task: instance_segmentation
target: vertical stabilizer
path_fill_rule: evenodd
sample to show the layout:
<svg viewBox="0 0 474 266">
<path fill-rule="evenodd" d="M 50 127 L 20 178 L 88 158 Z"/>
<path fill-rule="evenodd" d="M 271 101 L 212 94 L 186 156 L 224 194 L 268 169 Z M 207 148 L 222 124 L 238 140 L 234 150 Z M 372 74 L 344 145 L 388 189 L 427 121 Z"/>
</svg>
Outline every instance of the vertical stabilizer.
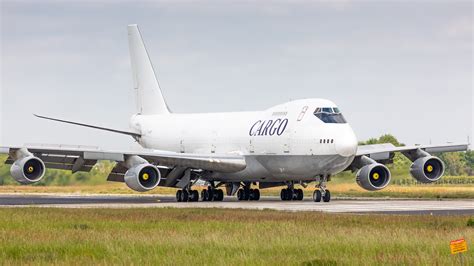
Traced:
<svg viewBox="0 0 474 266">
<path fill-rule="evenodd" d="M 134 84 L 134 88 L 137 99 L 137 104 L 138 112 L 144 115 L 159 114 L 166 114 L 170 113 L 163 96 L 157 80 L 155 74 L 153 67 L 143 41 L 137 25 L 128 25 L 128 34 L 130 54 Z"/>
</svg>

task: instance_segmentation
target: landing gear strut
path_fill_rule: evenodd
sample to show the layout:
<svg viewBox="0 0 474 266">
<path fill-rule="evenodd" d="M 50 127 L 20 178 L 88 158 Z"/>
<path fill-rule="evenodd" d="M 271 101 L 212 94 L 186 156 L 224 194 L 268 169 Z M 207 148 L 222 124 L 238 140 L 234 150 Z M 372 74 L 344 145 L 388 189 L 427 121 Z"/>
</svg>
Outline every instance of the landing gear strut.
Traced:
<svg viewBox="0 0 474 266">
<path fill-rule="evenodd" d="M 250 183 L 246 183 L 244 186 L 237 191 L 237 197 L 239 201 L 245 201 L 249 200 L 254 201 L 258 201 L 260 198 L 260 193 L 259 189 L 251 189 L 250 186 L 251 185 Z"/>
<path fill-rule="evenodd" d="M 323 176 L 321 176 L 319 182 L 316 186 L 316 190 L 313 193 L 313 201 L 315 202 L 319 202 L 322 200 L 321 199 L 325 202 L 329 202 L 331 198 L 330 190 L 326 189 L 326 184 L 329 178 L 328 174 Z"/>
<path fill-rule="evenodd" d="M 300 201 L 303 200 L 304 194 L 302 189 L 295 189 L 293 183 L 289 183 L 288 186 L 288 188 L 284 189 L 282 189 L 280 194 L 281 200 L 285 201 L 296 200 Z"/>
</svg>

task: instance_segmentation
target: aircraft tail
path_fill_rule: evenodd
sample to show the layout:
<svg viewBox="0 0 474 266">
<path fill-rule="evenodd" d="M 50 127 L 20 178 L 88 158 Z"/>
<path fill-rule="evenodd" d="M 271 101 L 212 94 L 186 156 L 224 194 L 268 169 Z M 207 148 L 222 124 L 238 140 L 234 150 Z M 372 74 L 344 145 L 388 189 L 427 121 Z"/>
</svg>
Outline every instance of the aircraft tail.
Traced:
<svg viewBox="0 0 474 266">
<path fill-rule="evenodd" d="M 137 24 L 128 25 L 128 36 L 131 62 L 134 84 L 134 89 L 137 101 L 137 105 L 138 113 L 143 115 L 162 114 L 169 114 L 170 112 L 158 83 L 154 70 L 139 30 Z"/>
</svg>

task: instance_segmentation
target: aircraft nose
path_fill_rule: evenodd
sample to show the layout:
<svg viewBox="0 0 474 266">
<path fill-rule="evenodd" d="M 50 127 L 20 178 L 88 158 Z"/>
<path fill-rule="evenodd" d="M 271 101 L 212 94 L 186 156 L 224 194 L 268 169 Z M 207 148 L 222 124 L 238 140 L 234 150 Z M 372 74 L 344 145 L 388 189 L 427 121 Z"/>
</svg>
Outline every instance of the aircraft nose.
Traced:
<svg viewBox="0 0 474 266">
<path fill-rule="evenodd" d="M 348 130 L 342 130 L 341 134 L 337 140 L 335 144 L 336 152 L 340 155 L 346 157 L 348 157 L 356 154 L 358 145 L 357 139 L 354 133 L 351 128 L 348 128 Z"/>
</svg>

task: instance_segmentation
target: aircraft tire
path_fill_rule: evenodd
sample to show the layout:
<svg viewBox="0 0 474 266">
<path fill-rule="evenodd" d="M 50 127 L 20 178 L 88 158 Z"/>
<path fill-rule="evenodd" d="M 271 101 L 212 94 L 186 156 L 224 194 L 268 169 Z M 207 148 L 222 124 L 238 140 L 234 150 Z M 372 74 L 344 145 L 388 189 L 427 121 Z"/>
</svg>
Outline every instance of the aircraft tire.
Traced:
<svg viewBox="0 0 474 266">
<path fill-rule="evenodd" d="M 253 189 L 252 193 L 251 194 L 251 198 L 249 199 L 256 201 L 258 201 L 260 198 L 260 194 L 259 189 Z"/>
<path fill-rule="evenodd" d="M 219 189 L 218 189 L 214 192 L 216 192 L 217 198 L 216 200 L 219 201 L 223 201 L 224 197 L 224 193 L 223 190 Z"/>
<path fill-rule="evenodd" d="M 176 194 L 176 198 L 178 202 L 181 202 L 182 190 L 177 190 Z"/>
<path fill-rule="evenodd" d="M 326 190 L 325 195 L 323 197 L 323 201 L 326 202 L 330 202 L 331 195 L 329 190 Z"/>
<path fill-rule="evenodd" d="M 198 190 L 190 190 L 189 193 L 189 200 L 190 202 L 194 202 L 198 201 L 199 197 L 199 195 L 197 191 Z"/>
<path fill-rule="evenodd" d="M 207 190 L 205 189 L 204 188 L 201 192 L 201 200 L 203 201 L 207 201 L 206 196 Z"/>
<path fill-rule="evenodd" d="M 181 192 L 181 202 L 187 202 L 189 199 L 189 195 L 187 191 L 185 190 L 181 190 L 182 194 Z"/>
<path fill-rule="evenodd" d="M 243 189 L 243 200 L 248 201 L 250 198 L 250 193 L 251 195 L 250 190 L 251 189 Z"/>
<path fill-rule="evenodd" d="M 296 200 L 300 201 L 303 200 L 304 196 L 303 190 L 301 189 L 296 189 L 295 192 L 296 196 Z"/>
<path fill-rule="evenodd" d="M 282 189 L 280 195 L 281 200 L 284 201 L 286 200 L 286 189 Z"/>
<path fill-rule="evenodd" d="M 322 197 L 321 191 L 319 190 L 315 190 L 313 193 L 313 201 L 316 202 L 320 202 Z"/>
<path fill-rule="evenodd" d="M 244 199 L 243 194 L 243 189 L 239 189 L 237 193 L 237 197 L 239 201 L 242 201 Z"/>
</svg>

